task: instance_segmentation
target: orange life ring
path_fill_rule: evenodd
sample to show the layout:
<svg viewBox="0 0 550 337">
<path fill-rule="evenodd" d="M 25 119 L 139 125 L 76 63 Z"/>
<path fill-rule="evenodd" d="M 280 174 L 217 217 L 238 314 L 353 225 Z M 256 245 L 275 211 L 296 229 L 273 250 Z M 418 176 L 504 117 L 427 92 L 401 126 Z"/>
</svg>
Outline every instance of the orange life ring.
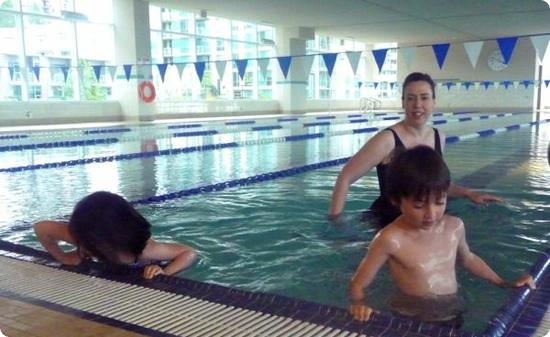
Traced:
<svg viewBox="0 0 550 337">
<path fill-rule="evenodd" d="M 155 88 L 152 82 L 150 81 L 144 81 L 139 84 L 138 89 L 139 96 L 142 101 L 146 103 L 150 103 L 154 101 L 156 96 Z"/>
</svg>

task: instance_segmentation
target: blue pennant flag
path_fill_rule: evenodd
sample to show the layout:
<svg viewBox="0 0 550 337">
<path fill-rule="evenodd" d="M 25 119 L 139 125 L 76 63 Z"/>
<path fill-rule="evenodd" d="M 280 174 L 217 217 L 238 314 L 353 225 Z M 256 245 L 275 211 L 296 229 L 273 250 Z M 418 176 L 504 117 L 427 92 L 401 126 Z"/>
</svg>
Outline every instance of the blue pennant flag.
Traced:
<svg viewBox="0 0 550 337">
<path fill-rule="evenodd" d="M 432 45 L 432 48 L 434 52 L 440 69 L 442 69 L 442 67 L 445 61 L 450 45 L 450 44 L 446 43 L 448 44 L 436 44 Z"/>
<path fill-rule="evenodd" d="M 283 74 L 285 79 L 287 78 L 288 72 L 291 64 L 292 58 L 291 56 L 285 56 L 281 57 L 277 57 L 277 59 L 279 63 L 280 68 Z"/>
<path fill-rule="evenodd" d="M 248 61 L 248 59 L 239 59 L 235 60 L 235 64 L 236 63 L 239 75 L 239 76 L 243 81 Z"/>
<path fill-rule="evenodd" d="M 486 90 L 488 89 L 488 88 L 492 83 L 493 82 L 487 81 L 483 81 L 482 83 Z"/>
<path fill-rule="evenodd" d="M 379 84 L 379 82 L 373 82 L 374 87 L 376 90 Z"/>
<path fill-rule="evenodd" d="M 444 85 L 446 86 L 449 91 L 450 89 L 453 84 L 452 82 L 446 82 Z"/>
<path fill-rule="evenodd" d="M 195 62 L 195 69 L 200 82 L 202 82 L 203 77 L 205 69 L 205 62 Z"/>
<path fill-rule="evenodd" d="M 550 80 L 544 80 L 545 86 L 548 87 L 550 83 Z"/>
<path fill-rule="evenodd" d="M 60 68 L 63 74 L 64 78 L 64 82 L 67 82 L 68 76 L 69 67 L 67 66 L 61 66 Z"/>
<path fill-rule="evenodd" d="M 390 82 L 390 88 L 392 91 L 394 87 L 396 83 L 397 82 Z"/>
<path fill-rule="evenodd" d="M 161 81 L 164 82 L 164 80 L 168 64 L 164 63 L 162 64 L 157 64 L 158 70 L 161 77 Z"/>
<path fill-rule="evenodd" d="M 98 81 L 100 80 L 101 70 L 102 66 L 100 65 L 93 65 L 92 67 L 94 71 L 97 82 Z"/>
<path fill-rule="evenodd" d="M 526 80 L 522 81 L 522 82 L 527 90 L 528 87 L 531 83 L 531 81 L 529 80 Z"/>
<path fill-rule="evenodd" d="M 14 71 L 15 73 L 15 68 L 16 67 L 12 66 L 8 68 L 10 77 L 10 81 L 11 79 L 13 82 Z"/>
<path fill-rule="evenodd" d="M 515 46 L 518 39 L 518 37 L 509 37 L 507 38 L 498 38 L 497 41 L 505 64 L 508 64 L 510 60 Z"/>
<path fill-rule="evenodd" d="M 467 91 L 469 88 L 473 83 L 474 82 L 467 81 L 465 83 L 464 81 L 464 85 Z"/>
<path fill-rule="evenodd" d="M 388 49 L 378 49 L 376 50 L 372 50 L 373 55 L 377 64 L 380 73 L 384 64 Z"/>
<path fill-rule="evenodd" d="M 329 76 L 331 78 L 334 67 L 338 53 L 324 53 L 326 54 L 322 54 L 323 59 L 326 67 L 328 71 Z"/>
<path fill-rule="evenodd" d="M 126 78 L 128 82 L 130 79 L 132 69 L 132 65 L 130 64 L 124 64 L 123 67 L 125 75 L 125 79 Z"/>
<path fill-rule="evenodd" d="M 357 82 L 358 88 L 362 88 L 361 87 L 363 84 L 363 82 L 361 81 L 359 81 Z"/>
<path fill-rule="evenodd" d="M 504 85 L 505 89 L 509 89 L 508 88 L 511 84 L 512 82 L 508 80 L 507 80 L 500 82 Z"/>
<path fill-rule="evenodd" d="M 35 76 L 36 76 L 37 81 L 40 81 L 40 66 L 33 66 L 32 68 Z"/>
</svg>

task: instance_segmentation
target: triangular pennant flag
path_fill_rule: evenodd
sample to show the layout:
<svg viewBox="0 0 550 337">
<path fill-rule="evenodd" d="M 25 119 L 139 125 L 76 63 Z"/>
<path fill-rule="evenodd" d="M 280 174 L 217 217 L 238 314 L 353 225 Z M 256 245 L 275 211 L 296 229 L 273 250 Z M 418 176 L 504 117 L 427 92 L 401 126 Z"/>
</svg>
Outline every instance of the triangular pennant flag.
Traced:
<svg viewBox="0 0 550 337">
<path fill-rule="evenodd" d="M 498 89 L 500 82 L 498 81 L 493 81 L 493 83 L 492 83 L 494 87 L 495 90 Z"/>
<path fill-rule="evenodd" d="M 107 69 L 111 78 L 111 81 L 114 81 L 116 79 L 115 74 L 116 76 L 117 66 L 107 66 Z"/>
<path fill-rule="evenodd" d="M 157 64 L 157 66 L 161 79 L 162 82 L 164 82 L 164 80 L 168 64 L 164 63 L 162 64 Z"/>
<path fill-rule="evenodd" d="M 441 90 L 443 86 L 443 83 L 439 82 L 437 82 L 436 85 L 438 90 L 437 91 Z"/>
<path fill-rule="evenodd" d="M 269 58 L 261 58 L 257 60 L 257 63 L 260 69 L 260 72 L 264 78 L 265 78 L 267 74 L 267 70 L 271 59 Z"/>
<path fill-rule="evenodd" d="M 508 64 L 510 60 L 515 46 L 518 39 L 518 37 L 509 37 L 507 38 L 498 38 L 497 41 L 502 55 L 504 59 L 504 64 Z"/>
<path fill-rule="evenodd" d="M 362 52 L 360 51 L 351 52 L 353 51 L 347 51 L 346 54 L 352 70 L 353 74 L 356 75 L 357 70 L 361 55 Z"/>
<path fill-rule="evenodd" d="M 373 82 L 374 87 L 376 90 L 379 84 L 379 82 Z"/>
<path fill-rule="evenodd" d="M 67 66 L 61 66 L 60 68 L 63 74 L 64 78 L 64 82 L 67 82 L 68 77 L 69 67 Z"/>
<path fill-rule="evenodd" d="M 242 81 L 243 79 L 245 74 L 248 61 L 248 59 L 239 59 L 235 60 L 235 64 L 236 63 L 239 75 Z"/>
<path fill-rule="evenodd" d="M 40 66 L 33 66 L 32 69 L 35 76 L 38 82 L 39 80 L 40 82 Z"/>
<path fill-rule="evenodd" d="M 13 66 L 11 66 L 7 69 L 9 70 L 10 80 L 13 81 L 14 71 L 15 73 L 15 67 Z"/>
<path fill-rule="evenodd" d="M 483 45 L 483 41 L 478 41 L 474 42 L 467 42 L 463 44 L 469 59 L 473 67 L 475 68 L 477 64 L 481 50 Z"/>
<path fill-rule="evenodd" d="M 526 80 L 522 81 L 522 82 L 526 89 L 528 88 L 528 87 L 531 83 L 531 81 L 529 80 Z"/>
<path fill-rule="evenodd" d="M 519 87 L 519 83 L 521 82 L 518 81 L 514 81 L 512 82 L 515 89 L 517 89 Z"/>
<path fill-rule="evenodd" d="M 132 66 L 131 64 L 124 64 L 123 67 L 125 75 L 126 80 L 129 81 L 131 76 Z"/>
<path fill-rule="evenodd" d="M 449 91 L 450 89 L 453 84 L 452 82 L 446 82 L 445 85 L 446 86 Z"/>
<path fill-rule="evenodd" d="M 456 87 L 456 90 L 460 90 L 463 84 L 462 82 L 457 82 L 455 83 Z"/>
<path fill-rule="evenodd" d="M 284 77 L 286 80 L 292 59 L 292 57 L 290 56 L 283 56 L 281 57 L 277 57 L 277 59 L 279 63 L 279 65 Z"/>
<path fill-rule="evenodd" d="M 380 73 L 381 71 L 385 61 L 388 49 L 386 48 L 387 49 L 382 49 L 372 50 L 372 52 L 379 70 Z"/>
<path fill-rule="evenodd" d="M 491 84 L 491 82 L 489 81 L 483 81 L 482 83 L 484 86 L 486 91 L 488 88 Z"/>
<path fill-rule="evenodd" d="M 92 65 L 93 70 L 97 81 L 99 82 L 101 73 L 102 65 Z"/>
<path fill-rule="evenodd" d="M 324 53 L 326 54 L 322 54 L 323 59 L 326 67 L 328 71 L 329 76 L 331 78 L 334 67 L 338 53 Z"/>
<path fill-rule="evenodd" d="M 412 64 L 414 57 L 416 53 L 416 48 L 414 47 L 409 47 L 405 48 L 399 48 L 399 52 L 408 68 L 410 68 Z"/>
<path fill-rule="evenodd" d="M 473 83 L 469 81 L 467 81 L 463 83 L 467 91 L 469 88 Z"/>
<path fill-rule="evenodd" d="M 550 80 L 544 80 L 545 86 L 548 87 L 550 83 Z"/>
<path fill-rule="evenodd" d="M 548 43 L 550 39 L 550 35 L 540 35 L 538 36 L 531 36 L 530 38 L 535 49 L 539 62 L 542 62 L 544 58 L 547 49 Z"/>
<path fill-rule="evenodd" d="M 393 90 L 396 83 L 397 82 L 392 82 L 388 83 L 390 84 L 390 89 Z"/>
<path fill-rule="evenodd" d="M 450 46 L 450 44 L 446 43 L 448 44 L 436 44 L 432 45 L 432 48 L 434 52 L 440 69 L 442 69 L 444 63 Z"/>
<path fill-rule="evenodd" d="M 223 80 L 224 75 L 226 67 L 227 61 L 216 61 L 215 64 L 216 70 L 218 75 L 218 79 Z"/>
<path fill-rule="evenodd" d="M 183 73 L 184 70 L 187 64 L 188 63 L 177 63 L 175 64 L 178 74 L 178 78 L 181 80 Z"/>
<path fill-rule="evenodd" d="M 306 77 L 310 74 L 315 55 L 306 55 L 308 56 L 304 56 L 300 57 L 302 64 L 303 69 L 306 76 Z"/>
<path fill-rule="evenodd" d="M 358 81 L 357 83 L 359 90 L 363 84 L 363 82 L 362 81 Z"/>
<path fill-rule="evenodd" d="M 474 82 L 474 88 L 475 90 L 479 90 L 480 84 L 482 83 L 478 82 Z"/>
<path fill-rule="evenodd" d="M 198 77 L 199 78 L 199 82 L 202 82 L 203 77 L 205 69 L 205 62 L 195 62 L 195 70 Z"/>
<path fill-rule="evenodd" d="M 512 82 L 508 80 L 504 80 L 506 81 L 502 81 L 502 83 L 504 86 L 506 90 L 507 90 L 509 86 Z"/>
</svg>

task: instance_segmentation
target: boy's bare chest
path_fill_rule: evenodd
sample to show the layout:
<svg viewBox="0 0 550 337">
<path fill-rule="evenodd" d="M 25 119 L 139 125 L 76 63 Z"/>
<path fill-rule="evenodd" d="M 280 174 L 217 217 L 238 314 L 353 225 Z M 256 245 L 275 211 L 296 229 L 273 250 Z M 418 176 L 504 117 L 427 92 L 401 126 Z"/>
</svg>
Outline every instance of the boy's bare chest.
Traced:
<svg viewBox="0 0 550 337">
<path fill-rule="evenodd" d="M 458 242 L 451 237 L 443 235 L 431 238 L 418 238 L 401 244 L 400 248 L 393 255 L 392 260 L 403 268 L 407 269 L 431 271 L 435 269 L 454 267 L 456 259 L 456 255 Z"/>
</svg>

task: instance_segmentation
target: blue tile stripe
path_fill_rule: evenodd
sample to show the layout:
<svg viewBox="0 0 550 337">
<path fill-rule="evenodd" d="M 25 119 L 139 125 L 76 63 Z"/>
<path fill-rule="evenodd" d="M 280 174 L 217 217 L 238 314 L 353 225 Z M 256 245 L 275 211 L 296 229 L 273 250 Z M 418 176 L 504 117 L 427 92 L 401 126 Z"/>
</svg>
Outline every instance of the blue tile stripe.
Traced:
<svg viewBox="0 0 550 337">
<path fill-rule="evenodd" d="M 505 305 L 499 310 L 495 316 L 489 323 L 488 328 L 483 335 L 489 337 L 514 336 L 530 337 L 534 333 L 542 320 L 548 309 L 550 301 L 550 247 L 544 252 L 543 252 L 529 271 L 535 280 L 538 289 L 533 290 L 526 288 L 516 289 L 511 297 Z"/>
<path fill-rule="evenodd" d="M 201 127 L 204 125 L 199 123 L 193 123 L 195 124 L 191 124 L 173 125 L 168 125 L 167 129 L 171 129 L 188 128 L 192 128 Z"/>
<path fill-rule="evenodd" d="M 120 133 L 133 131 L 129 128 L 111 128 L 109 129 L 101 129 L 89 130 L 85 130 L 84 129 L 83 134 L 99 134 L 116 133 Z"/>
<path fill-rule="evenodd" d="M 258 292 L 252 292 L 170 276 L 160 275 L 151 280 L 142 280 L 141 275 L 142 270 L 121 265 L 113 266 L 87 261 L 78 266 L 63 266 L 57 262 L 46 252 L 0 240 L 0 254 L 13 258 L 40 264 L 53 268 L 64 270 L 114 281 L 163 291 L 236 307 L 294 319 L 371 336 L 399 337 L 437 337 L 441 336 L 456 337 L 479 337 L 474 334 L 405 319 L 382 313 L 375 313 L 369 322 L 364 323 L 354 320 L 345 309 L 296 299 L 278 295 Z M 106 321 L 106 324 L 117 323 L 117 320 Z M 85 316 L 85 312 L 79 311 Z"/>
<path fill-rule="evenodd" d="M 29 136 L 25 134 L 15 134 L 13 135 L 2 135 L 0 136 L 0 140 L 6 140 L 21 139 L 28 138 Z"/>
<path fill-rule="evenodd" d="M 253 120 L 245 120 L 243 121 L 233 121 L 225 122 L 225 125 L 229 125 L 227 126 L 234 125 L 245 125 L 254 124 L 257 122 Z"/>
<path fill-rule="evenodd" d="M 57 141 L 46 143 L 16 145 L 0 146 L 0 152 L 6 152 L 28 150 L 40 149 L 53 148 L 72 147 L 83 146 L 102 145 L 115 143 L 120 140 L 117 138 L 102 138 L 98 139 L 79 140 L 65 141 Z"/>
<path fill-rule="evenodd" d="M 303 126 L 304 127 L 322 126 L 332 125 L 331 124 L 331 122 L 312 122 L 310 123 L 304 123 Z"/>
</svg>

